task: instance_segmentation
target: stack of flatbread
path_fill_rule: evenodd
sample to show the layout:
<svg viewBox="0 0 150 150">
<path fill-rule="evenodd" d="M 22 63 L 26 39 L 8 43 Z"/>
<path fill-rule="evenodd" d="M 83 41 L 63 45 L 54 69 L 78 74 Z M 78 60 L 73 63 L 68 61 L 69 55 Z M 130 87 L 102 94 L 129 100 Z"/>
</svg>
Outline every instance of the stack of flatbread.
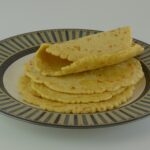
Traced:
<svg viewBox="0 0 150 150">
<path fill-rule="evenodd" d="M 141 54 L 144 49 L 140 45 L 133 42 L 130 27 L 122 27 L 110 31 L 98 33 L 73 40 L 55 44 L 43 43 L 37 51 L 33 59 L 25 65 L 25 75 L 20 79 L 19 86 L 20 93 L 21 93 L 24 100 L 29 103 L 36 105 L 45 110 L 66 113 L 88 113 L 99 112 L 113 109 L 119 107 L 130 99 L 132 96 L 136 85 L 141 79 L 144 76 L 140 62 L 134 57 Z"/>
</svg>

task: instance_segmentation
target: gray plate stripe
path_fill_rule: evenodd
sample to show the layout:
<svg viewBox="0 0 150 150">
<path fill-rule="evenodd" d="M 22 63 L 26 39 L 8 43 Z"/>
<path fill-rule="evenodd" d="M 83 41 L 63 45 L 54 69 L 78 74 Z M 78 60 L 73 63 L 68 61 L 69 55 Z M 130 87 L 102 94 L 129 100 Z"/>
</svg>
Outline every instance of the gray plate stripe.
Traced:
<svg viewBox="0 0 150 150">
<path fill-rule="evenodd" d="M 19 44 L 20 42 L 20 46 L 21 44 L 25 49 L 30 47 L 30 45 L 22 38 L 24 37 L 20 38 L 22 37 L 16 37 L 15 39 Z"/>
<path fill-rule="evenodd" d="M 30 35 L 26 35 L 22 36 L 24 37 L 27 42 L 28 40 L 28 44 L 29 42 L 31 46 L 36 46 L 37 44 L 32 42 L 31 38 L 27 36 L 29 36 Z"/>
<path fill-rule="evenodd" d="M 83 37 L 83 31 L 79 31 L 79 37 Z"/>
<path fill-rule="evenodd" d="M 115 121 L 112 120 L 112 116 L 111 118 L 110 115 L 109 116 L 107 112 L 105 113 L 101 113 L 101 117 L 102 115 L 104 119 L 105 117 L 106 122 L 109 124 L 110 124 Z"/>
<path fill-rule="evenodd" d="M 136 104 L 134 104 L 130 105 L 130 108 L 133 109 L 141 114 L 145 114 L 145 110 L 141 109 L 140 109 L 136 106 L 134 105 Z"/>
<path fill-rule="evenodd" d="M 16 52 L 20 51 L 20 47 L 17 46 L 19 45 L 17 45 L 10 39 L 7 41 L 5 42 L 10 45 Z"/>
<path fill-rule="evenodd" d="M 68 124 L 68 125 L 73 126 L 74 124 L 74 115 L 73 114 L 69 115 Z"/>
<path fill-rule="evenodd" d="M 60 31 L 58 31 L 59 37 L 61 42 L 62 40 L 63 42 L 62 32 Z"/>
<path fill-rule="evenodd" d="M 95 117 L 95 115 L 90 115 L 91 118 L 94 124 L 97 125 L 98 123 Z"/>
<path fill-rule="evenodd" d="M 16 102 L 6 105 L 3 105 L 6 107 L 1 107 L 1 110 L 5 110 L 5 111 L 13 107 L 20 105 L 19 103 L 14 103 Z"/>
<path fill-rule="evenodd" d="M 48 42 L 52 42 L 51 41 L 49 37 L 47 32 L 43 32 Z"/>
<path fill-rule="evenodd" d="M 87 32 L 85 31 L 82 32 L 82 37 L 86 36 L 87 34 Z"/>
<path fill-rule="evenodd" d="M 50 113 L 48 112 L 44 112 L 44 115 L 37 121 L 41 122 L 45 122 L 46 123 L 48 116 L 49 118 Z"/>
<path fill-rule="evenodd" d="M 20 116 L 21 116 L 31 110 L 31 108 L 25 107 L 21 110 L 19 110 L 15 112 L 15 115 Z"/>
<path fill-rule="evenodd" d="M 135 113 L 139 115 L 145 114 L 145 112 L 136 108 L 132 105 L 131 106 L 127 108 L 131 109 L 131 111 L 133 111 Z"/>
<path fill-rule="evenodd" d="M 9 41 L 13 46 L 19 50 L 23 50 L 24 48 L 25 47 L 21 47 L 23 46 L 15 40 L 15 38 L 11 39 Z"/>
<path fill-rule="evenodd" d="M 10 51 L 8 51 L 10 50 L 3 47 L 0 45 L 0 52 L 5 55 L 6 54 L 8 56 L 10 56 L 14 53 Z"/>
<path fill-rule="evenodd" d="M 36 113 L 37 110 L 33 108 L 32 109 L 23 115 L 23 117 L 28 119 L 29 118 Z"/>
<path fill-rule="evenodd" d="M 147 96 L 148 96 L 150 96 L 150 95 L 150 90 L 148 94 L 147 92 Z M 149 101 L 150 99 L 150 97 L 149 97 Z"/>
<path fill-rule="evenodd" d="M 58 115 L 54 121 L 54 124 L 57 124 L 59 122 L 61 115 L 62 114 L 58 114 Z"/>
<path fill-rule="evenodd" d="M 139 105 L 134 104 L 134 105 L 131 106 L 133 107 L 146 113 L 150 111 L 149 110 L 139 106 Z"/>
<path fill-rule="evenodd" d="M 33 33 L 35 34 L 31 34 L 34 36 L 34 40 L 38 43 L 38 45 L 42 44 L 43 42 L 40 38 L 37 33 Z"/>
<path fill-rule="evenodd" d="M 102 116 L 104 115 L 98 114 L 99 117 L 103 123 L 103 124 L 107 124 L 108 123 L 106 119 L 104 119 L 106 118 Z"/>
<path fill-rule="evenodd" d="M 121 119 L 117 117 L 119 116 L 117 116 L 111 112 L 107 112 L 106 114 L 112 121 L 113 122 L 117 122 L 117 121 Z"/>
<path fill-rule="evenodd" d="M 5 60 L 6 58 L 12 56 L 10 54 L 6 53 L 4 53 L 1 49 L 0 51 L 0 58 L 1 60 Z"/>
<path fill-rule="evenodd" d="M 11 104 L 15 102 L 14 101 L 10 101 L 10 99 L 8 99 L 4 101 L 0 101 L 0 107 L 4 105 L 10 104 L 11 102 Z"/>
<path fill-rule="evenodd" d="M 37 35 L 42 43 L 48 42 L 46 41 L 45 40 L 40 32 L 37 32 Z"/>
<path fill-rule="evenodd" d="M 146 65 L 149 61 L 150 62 L 149 58 L 145 59 L 143 59 L 144 63 L 146 63 Z"/>
<path fill-rule="evenodd" d="M 0 45 L 0 52 L 4 54 L 6 53 L 9 57 L 10 56 L 13 54 L 10 50 L 5 48 L 1 43 Z"/>
<path fill-rule="evenodd" d="M 51 114 L 48 114 L 47 118 L 45 118 L 44 122 L 46 123 L 50 122 L 50 120 L 53 115 L 53 113 L 49 113 Z"/>
<path fill-rule="evenodd" d="M 127 107 L 126 109 L 131 113 L 129 114 L 133 114 L 133 116 L 137 116 L 142 114 L 141 113 L 132 109 L 133 108 Z"/>
<path fill-rule="evenodd" d="M 56 43 L 57 41 L 57 39 L 56 39 L 54 31 L 51 31 L 51 34 L 54 42 Z"/>
<path fill-rule="evenodd" d="M 88 122 L 86 116 L 87 115 L 82 115 L 82 119 L 85 126 L 88 126 Z"/>
<path fill-rule="evenodd" d="M 128 112 L 128 111 L 124 109 L 125 110 L 120 109 L 120 112 L 124 113 L 125 115 L 131 118 L 134 118 L 134 116 Z"/>
<path fill-rule="evenodd" d="M 0 101 L 3 100 L 8 99 L 10 98 L 6 95 L 1 94 L 0 97 Z"/>
<path fill-rule="evenodd" d="M 18 42 L 15 38 L 10 40 L 16 44 L 14 45 L 18 45 L 16 46 L 22 49 L 26 49 L 25 48 L 21 43 L 20 45 L 21 42 L 20 41 Z"/>
<path fill-rule="evenodd" d="M 8 103 L 12 103 L 9 99 L 8 100 L 0 101 L 0 108 L 4 106 L 5 105 L 10 104 Z"/>
<path fill-rule="evenodd" d="M 94 33 L 91 33 L 93 32 L 88 31 L 86 32 L 86 36 L 88 36 Z"/>
<path fill-rule="evenodd" d="M 46 42 L 47 43 L 50 41 L 48 40 L 46 34 L 45 36 L 45 32 L 38 32 L 39 36 L 39 37 L 43 42 L 44 44 Z"/>
<path fill-rule="evenodd" d="M 66 114 L 61 114 L 59 119 L 57 123 L 57 124 L 62 125 L 64 125 L 65 120 L 66 116 Z"/>
<path fill-rule="evenodd" d="M 69 39 L 72 40 L 73 39 L 72 30 L 69 30 L 68 33 Z"/>
<path fill-rule="evenodd" d="M 150 96 L 148 93 L 147 96 L 144 97 L 145 98 L 140 101 L 146 101 L 150 103 L 150 97 L 147 97 Z"/>
<path fill-rule="evenodd" d="M 6 43 L 8 42 L 4 42 L 0 44 L 8 50 L 11 51 L 12 54 L 16 53 L 16 49 L 14 49 L 8 44 Z"/>
<path fill-rule="evenodd" d="M 58 113 L 53 113 L 53 114 L 49 120 L 48 123 L 50 124 L 54 124 L 54 122 L 56 119 L 58 115 Z"/>
<path fill-rule="evenodd" d="M 29 36 L 28 34 L 28 36 L 32 42 L 33 44 L 34 42 L 34 45 L 37 45 L 35 46 L 40 45 L 40 43 L 37 39 L 35 35 L 36 34 L 32 34 Z"/>
<path fill-rule="evenodd" d="M 148 101 L 141 100 L 141 102 L 146 103 L 144 104 L 149 104 L 150 106 L 150 102 Z"/>
<path fill-rule="evenodd" d="M 93 126 L 94 124 L 93 120 L 92 120 L 91 116 L 86 114 L 86 116 L 85 114 L 88 124 L 88 126 Z"/>
<path fill-rule="evenodd" d="M 150 105 L 142 103 L 143 102 L 138 102 L 135 104 L 143 107 L 148 108 L 150 109 Z"/>
<path fill-rule="evenodd" d="M 110 114 L 112 113 L 106 113 L 106 114 L 111 120 L 111 122 L 117 122 L 117 120 L 113 117 L 114 116 Z"/>
<path fill-rule="evenodd" d="M 22 42 L 23 43 L 28 47 L 33 47 L 33 45 L 28 41 L 27 36 L 23 35 L 24 36 L 20 36 L 19 38 Z"/>
<path fill-rule="evenodd" d="M 0 51 L 0 56 L 4 58 L 6 58 L 10 56 L 7 54 L 5 54 Z"/>
<path fill-rule="evenodd" d="M 28 117 L 29 118 L 32 120 L 36 120 L 35 119 L 39 114 L 41 111 L 40 110 L 36 110 L 32 112 Z"/>
<path fill-rule="evenodd" d="M 80 32 L 78 31 L 76 32 L 75 33 L 75 39 L 80 37 Z"/>
<path fill-rule="evenodd" d="M 150 68 L 150 62 L 148 63 L 147 64 L 148 68 Z"/>
<path fill-rule="evenodd" d="M 84 124 L 83 119 L 81 114 L 79 115 L 77 115 L 78 124 L 79 126 L 83 126 Z"/>
<path fill-rule="evenodd" d="M 119 120 L 126 120 L 126 117 L 123 116 L 122 113 L 121 114 L 118 110 L 115 110 L 111 112 L 113 113 L 119 118 L 121 119 Z"/>
<path fill-rule="evenodd" d="M 55 43 L 55 42 L 52 35 L 50 31 L 48 31 L 47 34 L 50 40 L 50 42 Z"/>
<path fill-rule="evenodd" d="M 23 108 L 25 107 L 22 105 L 18 105 L 16 106 L 11 108 L 6 111 L 9 113 L 13 113 L 17 111 L 22 109 Z"/>
<path fill-rule="evenodd" d="M 75 39 L 76 38 L 76 34 L 74 30 L 72 32 L 72 39 Z"/>
<path fill-rule="evenodd" d="M 78 126 L 78 122 L 77 115 L 74 115 L 74 125 L 77 126 Z"/>
<path fill-rule="evenodd" d="M 93 115 L 98 125 L 99 125 L 103 124 L 102 120 L 99 118 L 98 114 L 95 114 Z"/>
<path fill-rule="evenodd" d="M 42 112 L 37 113 L 39 114 L 34 118 L 35 121 L 39 121 L 45 114 L 46 112 L 40 111 Z"/>
<path fill-rule="evenodd" d="M 69 119 L 69 115 L 65 115 L 64 125 L 68 125 Z"/>
<path fill-rule="evenodd" d="M 68 31 L 66 29 L 65 34 L 67 42 L 69 39 L 70 41 Z"/>
<path fill-rule="evenodd" d="M 8 58 L 4 57 L 4 58 L 0 56 L 0 61 L 2 62 L 6 61 L 4 60 Z"/>
<path fill-rule="evenodd" d="M 144 60 L 150 57 L 150 54 L 148 53 L 146 53 L 140 57 Z"/>
<path fill-rule="evenodd" d="M 4 94 L 0 95 L 0 99 L 1 97 L 0 101 L 9 100 L 11 99 L 6 95 L 2 95 Z"/>
<path fill-rule="evenodd" d="M 54 31 L 54 34 L 57 42 L 61 42 L 63 40 L 60 39 L 59 32 L 58 31 Z"/>
<path fill-rule="evenodd" d="M 150 105 L 150 97 L 148 97 L 148 95 L 144 97 L 145 98 L 139 101 L 145 101 L 149 103 Z"/>
</svg>

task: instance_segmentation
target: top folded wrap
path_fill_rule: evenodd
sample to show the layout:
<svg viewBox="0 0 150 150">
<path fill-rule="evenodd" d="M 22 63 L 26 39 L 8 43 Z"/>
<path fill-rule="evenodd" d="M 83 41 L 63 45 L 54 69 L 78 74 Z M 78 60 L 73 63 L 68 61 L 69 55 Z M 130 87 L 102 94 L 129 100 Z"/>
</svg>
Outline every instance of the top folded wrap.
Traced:
<svg viewBox="0 0 150 150">
<path fill-rule="evenodd" d="M 81 72 L 95 69 L 120 63 L 128 59 L 136 56 L 142 53 L 144 49 L 143 48 L 143 47 L 139 45 L 134 43 L 132 39 L 131 31 L 130 27 L 122 27 L 110 31 L 102 32 L 95 34 L 72 40 L 61 43 L 52 44 L 46 43 L 42 44 L 36 53 L 36 55 L 34 61 L 36 67 L 38 71 L 40 71 L 43 75 L 50 76 L 59 76 L 64 75 Z"/>
</svg>

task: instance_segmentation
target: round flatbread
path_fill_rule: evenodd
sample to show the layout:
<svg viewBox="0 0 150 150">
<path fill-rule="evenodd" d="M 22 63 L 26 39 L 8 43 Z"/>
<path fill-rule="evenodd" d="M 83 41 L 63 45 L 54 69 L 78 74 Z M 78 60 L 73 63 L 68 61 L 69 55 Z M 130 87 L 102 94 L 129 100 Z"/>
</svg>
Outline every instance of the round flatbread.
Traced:
<svg viewBox="0 0 150 150">
<path fill-rule="evenodd" d="M 26 75 L 31 78 L 34 82 L 43 84 L 47 86 L 49 88 L 53 90 L 66 93 L 77 94 L 85 94 L 102 93 L 107 91 L 109 92 L 118 90 L 122 87 L 125 87 L 136 84 L 143 76 L 144 75 L 142 69 L 140 62 L 137 59 L 133 58 L 129 60 L 115 65 L 103 68 L 80 73 L 73 74 L 64 76 L 54 77 L 43 76 L 40 72 L 35 69 L 34 64 L 33 62 L 28 63 L 26 66 Z"/>
<path fill-rule="evenodd" d="M 133 94 L 134 87 L 132 86 L 129 87 L 125 90 L 119 94 L 116 94 L 118 95 L 112 97 L 111 99 L 107 101 L 94 103 L 80 104 L 70 104 L 58 102 L 51 101 L 38 96 L 32 89 L 31 87 L 31 83 L 29 78 L 24 76 L 24 77 L 21 78 L 20 83 L 20 91 L 22 95 L 24 100 L 29 103 L 39 106 L 42 109 L 50 111 L 65 113 L 91 113 L 104 111 L 113 109 L 118 107 L 122 104 L 128 101 L 129 99 Z"/>
<path fill-rule="evenodd" d="M 49 99 L 51 99 L 49 100 L 65 103 L 83 103 L 96 102 L 105 101 L 111 98 L 115 95 L 120 93 L 124 91 L 127 87 L 125 88 L 121 88 L 118 90 L 110 92 L 106 92 L 94 94 L 74 94 L 59 92 L 52 90 L 44 85 L 45 84 L 40 84 L 32 81 L 31 84 L 31 88 L 36 92 L 38 93 L 36 94 L 40 94 L 38 95 L 44 98 Z"/>
</svg>

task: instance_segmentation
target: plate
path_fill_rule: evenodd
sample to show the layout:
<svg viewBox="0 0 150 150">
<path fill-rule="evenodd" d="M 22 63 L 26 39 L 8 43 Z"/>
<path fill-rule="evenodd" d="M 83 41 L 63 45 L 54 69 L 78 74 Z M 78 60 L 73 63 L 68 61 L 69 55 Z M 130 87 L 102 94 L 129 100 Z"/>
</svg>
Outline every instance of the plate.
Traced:
<svg viewBox="0 0 150 150">
<path fill-rule="evenodd" d="M 49 30 L 45 30 L 32 32 L 19 35 L 0 41 L 0 111 L 5 114 L 22 120 L 41 125 L 50 126 L 72 128 L 82 128 L 103 127 L 125 123 L 134 120 L 141 118 L 150 114 L 150 45 L 138 40 L 134 39 L 135 42 L 143 46 L 145 49 L 144 53 L 138 58 L 141 61 L 144 73 L 145 73 L 145 79 L 142 80 L 135 91 L 133 98 L 127 104 L 123 105 L 119 108 L 109 111 L 97 113 L 87 114 L 70 114 L 51 112 L 45 111 L 39 108 L 24 102 L 21 97 L 18 93 L 17 85 L 19 77 L 23 74 L 24 65 L 34 54 L 36 50 L 37 50 L 41 43 L 48 42 L 55 43 L 73 39 L 87 35 L 96 33 L 101 31 L 82 29 L 53 29 Z"/>
</svg>

